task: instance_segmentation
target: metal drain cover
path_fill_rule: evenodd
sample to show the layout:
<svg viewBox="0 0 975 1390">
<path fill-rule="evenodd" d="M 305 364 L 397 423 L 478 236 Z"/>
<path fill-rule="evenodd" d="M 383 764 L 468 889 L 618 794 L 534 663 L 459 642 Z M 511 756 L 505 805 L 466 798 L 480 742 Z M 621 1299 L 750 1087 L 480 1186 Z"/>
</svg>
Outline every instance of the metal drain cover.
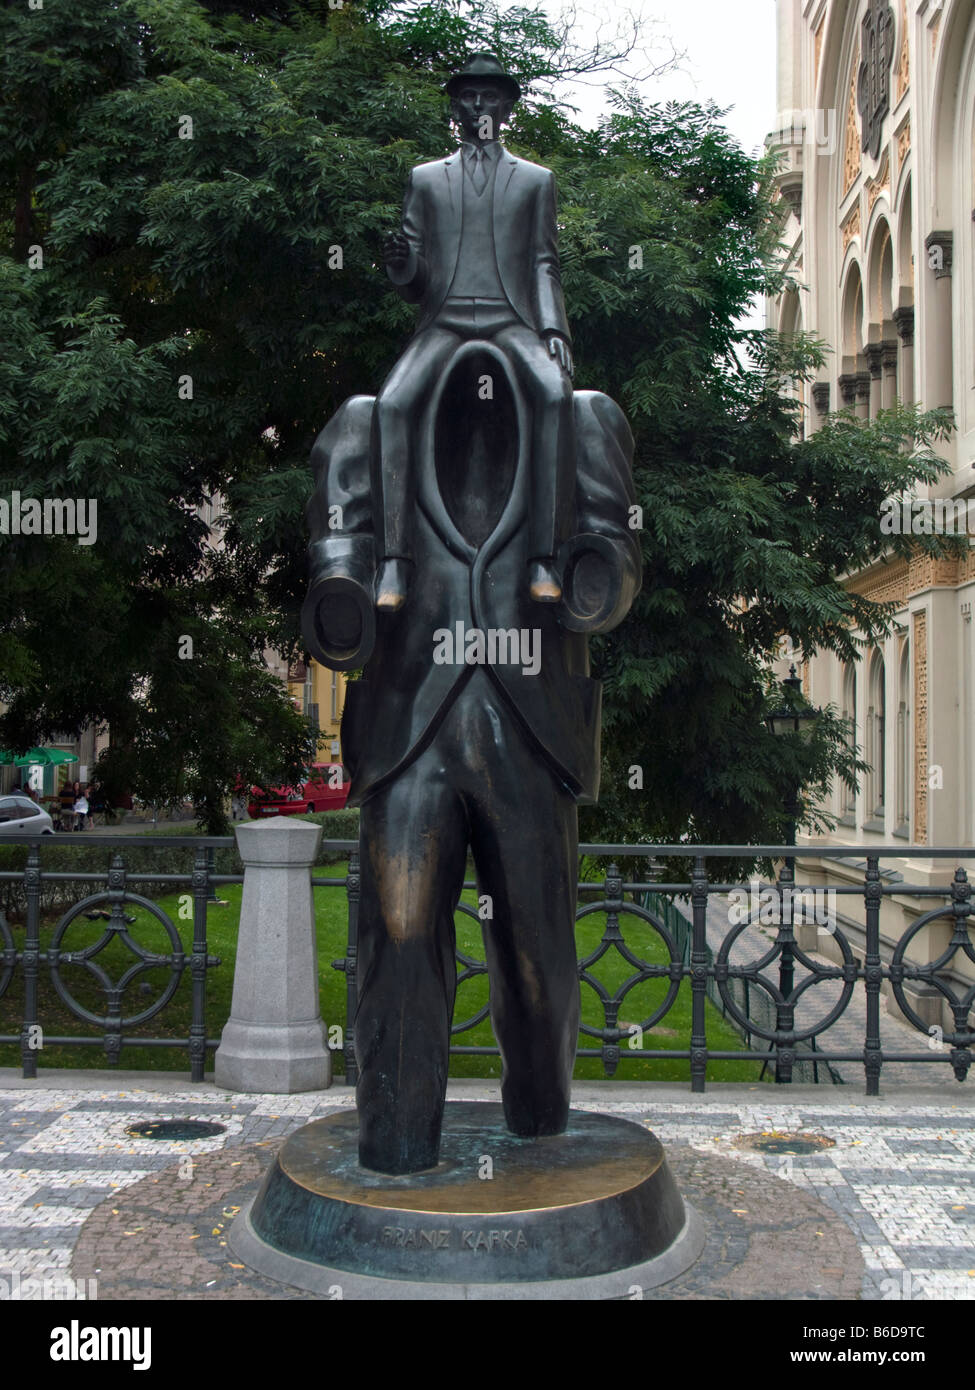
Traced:
<svg viewBox="0 0 975 1390">
<path fill-rule="evenodd" d="M 177 1120 L 147 1121 L 134 1123 L 126 1128 L 126 1133 L 132 1137 L 172 1142 L 197 1140 L 212 1137 L 225 1132 L 227 1127 L 217 1123 L 191 1120 Z"/>
<path fill-rule="evenodd" d="M 737 1142 L 737 1146 L 772 1154 L 806 1155 L 816 1153 L 835 1146 L 835 1141 L 823 1135 L 771 1132 L 760 1134 L 742 1136 Z"/>
</svg>

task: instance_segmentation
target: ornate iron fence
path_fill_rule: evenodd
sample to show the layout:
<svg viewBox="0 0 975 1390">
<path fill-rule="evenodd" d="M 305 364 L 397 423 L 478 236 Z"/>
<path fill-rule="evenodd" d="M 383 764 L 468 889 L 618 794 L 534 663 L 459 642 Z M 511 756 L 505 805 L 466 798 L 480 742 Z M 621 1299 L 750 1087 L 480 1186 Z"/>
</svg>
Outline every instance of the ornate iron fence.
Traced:
<svg viewBox="0 0 975 1390">
<path fill-rule="evenodd" d="M 168 837 L 164 841 L 131 837 L 98 836 L 98 846 L 150 845 L 157 849 L 190 848 L 194 854 L 192 871 L 184 874 L 153 871 L 129 873 L 117 848 L 106 872 L 60 872 L 42 869 L 41 846 L 60 842 L 49 837 L 10 837 L 5 843 L 29 845 L 26 868 L 0 871 L 0 882 L 22 882 L 25 900 L 24 940 L 20 949 L 4 914 L 0 913 L 0 1007 L 18 968 L 22 972 L 24 1001 L 19 1034 L 0 1033 L 0 1043 L 20 1043 L 23 1077 L 36 1078 L 39 1050 L 55 1045 L 88 1046 L 101 1040 L 110 1066 L 118 1063 L 124 1045 L 186 1047 L 193 1081 L 204 1080 L 206 1052 L 219 1046 L 219 1039 L 206 1037 L 206 981 L 208 971 L 221 963 L 207 948 L 207 900 L 213 884 L 242 881 L 242 875 L 214 875 L 210 855 L 214 846 L 233 846 L 234 840 L 191 837 Z M 191 1020 L 187 1038 L 133 1036 L 132 1030 L 160 1015 L 172 999 L 187 969 L 192 983 Z M 175 922 L 154 902 L 129 886 L 139 881 L 189 889 L 192 900 L 192 942 L 187 955 Z M 96 1035 L 56 1035 L 44 1030 L 39 1011 L 38 985 L 45 970 L 63 1006 L 72 1016 L 100 1030 Z M 70 905 L 55 924 L 48 943 L 42 946 L 42 895 L 46 887 L 79 882 L 102 886 Z M 163 928 L 170 948 L 164 952 L 149 950 L 128 930 L 135 920 L 125 908 L 139 907 Z M 64 948 L 72 926 L 85 914 L 93 921 L 106 906 L 108 919 L 98 940 L 74 950 Z M 78 1000 L 64 973 L 66 967 L 81 967 L 105 1001 L 101 1015 Z M 135 1003 L 140 977 L 161 967 L 169 972 L 159 996 L 147 1004 Z M 118 941 L 132 957 L 132 964 L 115 979 L 99 959 Z"/>
<path fill-rule="evenodd" d="M 753 1021 L 775 1028 L 776 1010 L 772 999 L 760 988 L 752 990 L 748 975 L 729 979 L 727 988 L 742 1014 L 749 1020 L 749 1027 L 741 1030 L 746 1046 L 751 1043 Z M 693 935 L 693 919 L 681 911 L 674 900 L 656 892 L 644 894 L 642 904 L 661 916 L 673 934 L 685 964 L 689 966 Z M 795 1080 L 817 1084 L 822 1080 L 842 1085 L 844 1078 L 821 1054 L 814 1036 L 809 1041 L 809 1057 L 798 1055 L 792 1071 Z M 715 954 L 710 943 L 706 949 L 708 967 L 707 996 L 711 1002 L 733 1026 L 740 1026 L 731 1018 L 711 968 Z M 768 1043 L 760 1078 L 764 1077 L 769 1062 L 774 1062 L 774 1045 Z"/>
<path fill-rule="evenodd" d="M 610 860 L 601 883 L 580 882 L 579 920 L 606 914 L 599 944 L 579 961 L 580 983 L 598 1002 L 602 1025 L 583 1022 L 580 1056 L 599 1058 L 608 1077 L 627 1059 L 688 1060 L 693 1091 L 703 1091 L 709 1061 L 774 1061 L 777 1081 L 790 1082 L 798 1065 L 858 1062 L 864 1067 L 867 1094 L 877 1094 L 884 1063 L 949 1064 L 957 1080 L 964 1080 L 972 1063 L 974 983 L 969 983 L 956 957 L 975 965 L 970 884 L 964 867 L 957 867 L 949 889 L 883 881 L 881 861 L 914 859 L 959 861 L 975 857 L 975 850 L 905 846 L 629 846 L 583 845 L 580 854 Z M 68 1013 L 99 1030 L 94 1036 L 43 1036 L 44 1046 L 102 1044 L 109 1062 L 116 1064 L 125 1045 L 186 1047 L 193 1080 L 203 1080 L 206 1056 L 220 1041 L 206 1036 L 207 973 L 220 963 L 207 946 L 207 902 L 215 885 L 242 882 L 242 875 L 213 873 L 212 851 L 234 847 L 231 837 L 98 837 L 97 844 L 114 849 L 111 866 L 101 873 L 59 872 L 42 867 L 41 849 L 51 838 L 19 837 L 9 842 L 29 845 L 26 868 L 0 870 L 0 882 L 22 884 L 25 907 L 22 945 L 0 912 L 0 1005 L 18 971 L 22 974 L 24 1002 L 18 1032 L 0 1032 L 0 1043 L 20 1043 L 24 1076 L 37 1075 L 38 986 L 45 972 Z M 838 922 L 829 929 L 841 961 L 827 965 L 799 947 L 795 903 L 814 888 L 795 885 L 794 864 L 804 859 L 865 860 L 861 885 L 836 886 L 831 892 L 863 899 L 862 959 L 855 954 L 848 929 Z M 745 912 L 713 951 L 707 940 L 708 901 L 742 888 L 713 872 L 714 861 L 747 858 L 783 861 L 773 888 L 777 909 L 774 939 L 754 959 L 733 958 L 757 914 Z M 349 853 L 349 871 L 342 877 L 313 877 L 315 888 L 344 888 L 349 903 L 346 955 L 332 964 L 345 973 L 347 1022 L 343 1042 L 347 1080 L 356 1080 L 355 1029 L 359 880 L 357 847 L 353 841 L 328 841 L 329 851 Z M 168 1007 L 186 970 L 192 982 L 191 1021 L 187 1038 L 133 1036 L 133 1032 Z M 687 1046 L 667 1050 L 632 1045 L 668 1017 L 684 984 L 691 990 L 691 1028 Z M 917 1052 L 885 1052 L 881 1040 L 881 992 L 886 981 L 904 1017 L 925 1039 Z M 193 938 L 186 951 L 176 923 L 150 898 L 129 886 L 137 882 L 190 889 Z M 134 846 L 193 851 L 192 869 L 185 873 L 129 872 L 120 850 Z M 883 957 L 880 920 L 883 897 L 892 895 L 932 901 Z M 859 986 L 865 997 L 863 1044 L 855 1050 L 823 1048 L 819 1042 L 845 1013 Z M 911 981 L 927 987 L 945 1001 L 952 1023 L 932 1049 L 928 1027 L 904 992 Z M 52 884 L 91 883 L 94 891 L 67 907 L 42 945 L 42 895 Z M 693 865 L 688 880 L 669 883 L 624 877 L 616 863 L 627 858 L 645 870 L 650 861 L 680 858 Z M 740 1031 L 745 1045 L 733 1050 L 708 1047 L 708 995 Z M 908 958 L 913 940 L 931 923 L 945 921 L 951 930 L 937 957 L 921 963 Z M 108 907 L 107 922 L 97 941 L 68 950 L 70 927 L 83 915 Z M 152 950 L 138 940 L 125 906 L 141 908 L 164 931 L 169 949 Z M 639 985 L 659 981 L 662 997 L 639 1021 L 626 1022 L 621 1012 Z M 101 1014 L 78 1000 L 63 972 L 69 966 L 83 969 L 105 1002 Z M 160 967 L 169 973 L 152 1003 L 134 1002 L 142 976 Z M 484 958 L 459 951 L 457 984 L 487 974 Z M 117 978 L 97 959 L 118 942 L 133 958 Z M 631 969 L 614 989 L 596 971 L 600 963 L 616 957 Z M 458 1039 L 489 1017 L 487 1002 L 466 1018 L 455 1018 L 452 1033 Z M 836 994 L 810 1019 L 807 1005 L 822 985 Z M 454 1055 L 498 1055 L 497 1047 L 457 1043 Z M 458 910 L 479 922 L 477 907 L 461 901 Z M 674 905 L 677 899 L 690 904 L 690 921 Z M 761 1013 L 748 1002 L 757 997 L 767 1001 Z"/>
<path fill-rule="evenodd" d="M 774 1061 L 776 1081 L 790 1083 L 798 1063 L 830 1069 L 833 1063 L 858 1062 L 864 1066 L 867 1095 L 877 1095 L 883 1063 L 949 1064 L 959 1082 L 965 1079 L 972 1062 L 974 984 L 956 986 L 949 973 L 958 952 L 975 965 L 970 884 L 964 867 L 957 867 L 950 889 L 882 882 L 880 862 L 913 858 L 958 861 L 975 856 L 963 848 L 932 849 L 921 846 L 808 846 L 582 845 L 579 854 L 611 859 L 601 885 L 579 882 L 580 896 L 596 892 L 598 899 L 581 903 L 576 920 L 604 912 L 605 926 L 598 947 L 579 961 L 580 982 L 596 994 L 603 1012 L 603 1027 L 581 1024 L 581 1032 L 600 1046 L 580 1046 L 577 1056 L 600 1058 L 606 1075 L 613 1077 L 623 1059 L 688 1060 L 693 1092 L 704 1092 L 709 1061 Z M 800 859 L 866 860 L 862 887 L 836 886 L 830 892 L 863 899 L 863 959 L 856 957 L 847 932 L 838 922 L 829 931 L 842 957 L 840 965 L 825 965 L 801 949 L 796 939 L 796 904 L 817 888 L 795 884 L 794 862 Z M 778 903 L 775 941 L 757 958 L 733 964 L 732 952 L 757 915 L 751 910 L 725 934 L 716 955 L 707 942 L 708 899 L 742 889 L 742 884 L 711 879 L 708 860 L 752 858 L 782 862 L 773 890 Z M 688 1047 L 669 1049 L 633 1047 L 634 1038 L 659 1025 L 673 1007 L 683 981 L 690 982 L 692 1024 Z M 888 962 L 881 955 L 880 909 L 884 895 L 941 900 L 918 918 L 898 940 Z M 906 1020 L 924 1036 L 924 1050 L 885 1053 L 881 1043 L 881 992 L 886 980 Z M 863 1046 L 858 1051 L 823 1048 L 816 1042 L 845 1014 L 858 984 L 866 991 Z M 346 957 L 333 965 L 347 974 L 347 1019 L 355 1017 L 359 877 L 357 856 L 352 856 L 348 878 L 349 937 Z M 904 994 L 907 981 L 927 985 L 947 1002 L 955 1027 L 942 1030 L 938 1048 L 931 1048 L 931 1030 Z M 615 861 L 626 858 L 650 861 L 684 859 L 694 866 L 687 882 L 625 881 Z M 731 1050 L 709 1048 L 706 1024 L 709 992 L 749 1043 L 756 1038 L 764 1045 Z M 620 1027 L 620 1011 L 629 993 L 646 981 L 666 982 L 665 998 L 639 1022 Z M 949 943 L 935 959 L 920 964 L 907 959 L 912 940 L 928 925 L 943 918 L 952 924 Z M 619 925 L 626 916 L 642 924 L 664 947 L 666 962 L 653 962 L 632 949 Z M 691 908 L 689 949 L 665 911 L 646 906 L 649 894 L 687 899 Z M 797 1010 L 811 989 L 826 984 L 839 985 L 839 997 L 815 1019 L 797 1022 Z M 632 973 L 611 992 L 592 968 L 614 951 L 632 967 Z M 458 983 L 487 972 L 485 961 L 458 951 Z M 452 1035 L 457 1037 L 477 1026 L 490 1012 L 487 1004 L 468 1017 L 453 1021 Z M 354 1023 L 345 1034 L 346 1077 L 356 1080 Z M 498 1055 L 497 1047 L 454 1044 L 453 1055 Z M 742 1002 L 757 995 L 768 1003 L 761 1011 Z M 477 919 L 475 907 L 460 902 L 459 911 Z"/>
</svg>

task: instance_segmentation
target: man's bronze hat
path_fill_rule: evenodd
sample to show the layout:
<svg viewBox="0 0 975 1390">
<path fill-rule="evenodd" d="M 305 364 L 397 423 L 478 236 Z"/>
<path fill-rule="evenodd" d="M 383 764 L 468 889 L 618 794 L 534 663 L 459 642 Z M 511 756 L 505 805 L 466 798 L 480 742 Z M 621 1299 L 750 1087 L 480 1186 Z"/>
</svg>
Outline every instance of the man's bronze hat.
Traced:
<svg viewBox="0 0 975 1390">
<path fill-rule="evenodd" d="M 499 60 L 492 53 L 480 52 L 472 55 L 462 69 L 448 80 L 444 89 L 447 94 L 453 96 L 467 82 L 473 79 L 492 82 L 504 89 L 513 100 L 518 100 L 521 95 L 521 88 L 515 78 L 505 72 Z"/>
</svg>

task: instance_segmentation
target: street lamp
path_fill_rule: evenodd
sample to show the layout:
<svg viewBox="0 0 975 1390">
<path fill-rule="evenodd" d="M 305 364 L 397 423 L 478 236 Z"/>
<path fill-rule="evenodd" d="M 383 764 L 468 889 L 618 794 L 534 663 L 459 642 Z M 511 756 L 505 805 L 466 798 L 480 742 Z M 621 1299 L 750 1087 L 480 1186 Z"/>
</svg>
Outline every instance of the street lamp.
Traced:
<svg viewBox="0 0 975 1390">
<path fill-rule="evenodd" d="M 797 735 L 806 743 L 810 738 L 819 716 L 820 712 L 808 704 L 802 692 L 801 680 L 797 677 L 795 665 L 791 665 L 789 677 L 782 681 L 783 703 L 768 714 L 765 721 L 771 733 L 776 736 Z M 795 784 L 785 808 L 789 818 L 786 843 L 792 847 L 796 842 L 796 827 L 799 811 L 799 787 Z M 786 860 L 794 870 L 794 858 Z"/>
<path fill-rule="evenodd" d="M 790 669 L 790 676 L 782 682 L 784 699 L 782 705 L 766 716 L 766 723 L 772 733 L 777 736 L 793 733 L 797 733 L 806 741 L 810 737 L 820 712 L 809 706 L 802 693 L 801 679 L 797 678 L 795 664 Z"/>
</svg>

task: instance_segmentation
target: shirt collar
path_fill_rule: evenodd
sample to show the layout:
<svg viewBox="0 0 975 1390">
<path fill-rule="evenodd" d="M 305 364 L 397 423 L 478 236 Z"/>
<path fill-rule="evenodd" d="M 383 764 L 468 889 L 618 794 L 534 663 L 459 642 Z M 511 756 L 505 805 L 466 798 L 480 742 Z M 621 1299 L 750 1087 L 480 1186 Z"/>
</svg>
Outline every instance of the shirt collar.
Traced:
<svg viewBox="0 0 975 1390">
<path fill-rule="evenodd" d="M 488 142 L 463 141 L 461 148 L 465 157 L 472 155 L 478 149 L 482 149 L 486 157 L 491 163 L 495 163 L 500 159 L 502 147 L 499 141 L 496 139 Z"/>
</svg>

